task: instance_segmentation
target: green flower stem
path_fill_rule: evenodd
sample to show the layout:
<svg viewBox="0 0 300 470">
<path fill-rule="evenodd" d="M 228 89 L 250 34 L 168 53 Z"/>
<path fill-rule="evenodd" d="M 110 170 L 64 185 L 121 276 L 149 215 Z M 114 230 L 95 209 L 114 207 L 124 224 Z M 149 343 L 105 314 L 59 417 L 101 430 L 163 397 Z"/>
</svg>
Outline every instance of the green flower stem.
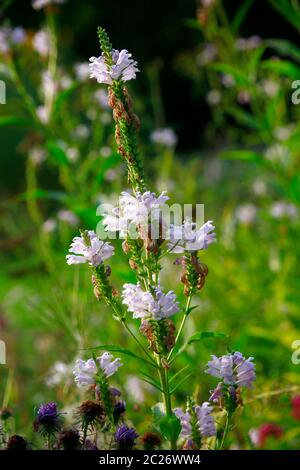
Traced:
<svg viewBox="0 0 300 470">
<path fill-rule="evenodd" d="M 221 449 L 223 448 L 225 441 L 228 431 L 229 427 L 229 417 L 228 413 L 226 414 L 226 418 L 225 427 L 224 425 L 222 440 L 220 445 L 219 450 L 223 450 Z"/>
<path fill-rule="evenodd" d="M 162 396 L 165 407 L 166 415 L 170 417 L 173 415 L 172 408 L 172 404 L 170 392 L 169 387 L 168 377 L 168 373 L 166 369 L 163 367 L 161 357 L 160 355 L 156 355 L 158 370 L 159 377 L 162 391 Z M 171 439 L 170 442 L 170 449 L 172 450 L 176 450 L 176 440 Z"/>
<path fill-rule="evenodd" d="M 122 323 L 125 328 L 127 331 L 129 333 L 136 343 L 148 358 L 150 360 L 151 364 L 155 366 L 156 368 L 156 364 L 155 362 L 144 346 L 142 344 L 139 339 L 138 339 L 130 328 L 126 323 L 125 320 L 122 320 Z"/>
<path fill-rule="evenodd" d="M 192 294 L 190 294 L 187 299 L 187 301 L 183 317 L 176 336 L 174 345 L 169 354 L 167 358 L 168 362 L 172 356 L 174 349 L 180 337 L 186 321 L 189 314 L 189 311 L 192 298 Z"/>
</svg>

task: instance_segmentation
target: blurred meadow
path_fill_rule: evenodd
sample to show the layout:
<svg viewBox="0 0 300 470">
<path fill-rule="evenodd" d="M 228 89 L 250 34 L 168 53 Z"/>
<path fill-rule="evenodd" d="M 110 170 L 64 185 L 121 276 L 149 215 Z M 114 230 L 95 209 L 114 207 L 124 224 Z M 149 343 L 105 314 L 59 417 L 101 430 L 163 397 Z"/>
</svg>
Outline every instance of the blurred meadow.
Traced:
<svg viewBox="0 0 300 470">
<path fill-rule="evenodd" d="M 112 117 L 107 104 L 106 88 L 89 79 L 88 58 L 99 54 L 96 32 L 97 24 L 109 30 L 115 44 L 131 50 L 141 72 L 129 87 L 141 125 L 139 144 L 147 178 L 152 189 L 167 190 L 173 202 L 205 204 L 205 220 L 214 220 L 218 241 L 200 258 L 210 268 L 205 286 L 193 302 L 200 307 L 190 318 L 184 334 L 187 338 L 195 331 L 214 331 L 226 334 L 226 338 L 208 338 L 192 345 L 181 356 L 176 367 L 190 366 L 192 374 L 188 383 L 179 384 L 175 394 L 179 404 L 184 399 L 187 386 L 203 401 L 211 387 L 211 381 L 202 373 L 211 354 L 223 355 L 228 347 L 255 358 L 257 377 L 254 389 L 246 394 L 245 404 L 225 448 L 300 449 L 300 365 L 292 362 L 293 343 L 300 338 L 299 220 L 300 202 L 300 105 L 292 102 L 293 82 L 300 79 L 300 6 L 298 1 L 280 0 L 245 0 L 240 2 L 216 0 L 116 1 L 71 0 L 46 11 L 35 11 L 28 2 L 2 0 L 0 34 L 0 79 L 6 83 L 6 104 L 0 104 L 1 185 L 0 220 L 0 338 L 7 346 L 7 365 L 0 365 L 0 408 L 8 406 L 13 412 L 13 428 L 31 437 L 34 410 L 41 402 L 56 401 L 67 410 L 80 399 L 72 379 L 72 365 L 84 349 L 101 344 L 116 344 L 126 347 L 130 341 L 110 315 L 106 307 L 93 297 L 89 275 L 81 265 L 71 269 L 64 261 L 70 242 L 80 228 L 94 228 L 99 220 L 95 210 L 100 203 L 115 201 L 126 184 L 126 172 L 115 147 Z M 157 391 L 143 381 L 134 358 L 124 356 L 117 383 L 126 396 L 128 416 L 141 433 L 146 430 Z M 112 280 L 120 290 L 121 282 L 133 282 L 134 278 L 127 268 L 127 259 L 116 243 Z M 175 290 L 179 280 L 178 266 L 164 265 L 163 280 L 167 287 Z"/>
</svg>

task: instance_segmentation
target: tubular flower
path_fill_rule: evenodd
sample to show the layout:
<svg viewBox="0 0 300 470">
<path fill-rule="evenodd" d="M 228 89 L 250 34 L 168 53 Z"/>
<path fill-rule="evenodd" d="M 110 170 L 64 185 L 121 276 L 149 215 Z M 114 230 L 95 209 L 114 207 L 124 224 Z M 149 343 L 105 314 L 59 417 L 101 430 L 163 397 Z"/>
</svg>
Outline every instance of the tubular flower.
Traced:
<svg viewBox="0 0 300 470">
<path fill-rule="evenodd" d="M 185 251 L 196 251 L 200 250 L 207 249 L 208 246 L 216 241 L 216 235 L 213 231 L 215 228 L 211 221 L 206 222 L 204 225 L 197 230 L 196 224 L 188 220 L 187 220 L 180 226 L 171 225 L 170 229 L 169 236 L 170 241 L 169 246 L 170 251 L 174 253 L 182 253 Z"/>
<path fill-rule="evenodd" d="M 228 385 L 251 388 L 256 377 L 255 372 L 255 365 L 253 362 L 253 357 L 246 359 L 244 357 L 239 351 L 219 357 L 211 356 L 212 360 L 208 362 L 208 366 L 206 373 L 219 378 L 223 380 L 224 384 Z"/>
<path fill-rule="evenodd" d="M 104 352 L 101 356 L 96 358 L 97 364 L 96 364 L 95 360 L 91 358 L 86 361 L 79 359 L 76 361 L 75 366 L 73 373 L 75 382 L 79 388 L 94 384 L 96 381 L 96 377 L 98 373 L 98 366 L 106 378 L 112 376 L 118 369 L 122 364 L 120 358 L 113 359 L 113 356 L 108 352 Z"/>
<path fill-rule="evenodd" d="M 92 266 L 96 267 L 100 265 L 105 260 L 111 257 L 114 253 L 114 248 L 109 242 L 105 242 L 99 239 L 94 231 L 86 231 L 82 236 L 74 238 L 71 244 L 69 251 L 71 254 L 66 255 L 67 262 L 69 265 L 74 264 L 88 263 Z"/>
<path fill-rule="evenodd" d="M 180 408 L 175 408 L 174 411 L 175 415 L 179 418 L 181 425 L 181 436 L 186 439 L 194 441 L 196 435 L 200 435 L 200 438 L 210 437 L 216 435 L 216 428 L 215 424 L 214 419 L 211 414 L 213 408 L 208 402 L 204 402 L 201 406 L 197 405 L 193 406 L 190 411 L 185 412 Z"/>
<path fill-rule="evenodd" d="M 107 60 L 107 55 L 103 53 L 98 57 L 90 57 L 90 78 L 95 78 L 98 83 L 102 83 L 112 85 L 114 80 L 121 80 L 125 82 L 136 78 L 136 72 L 138 72 L 137 63 L 136 61 L 132 59 L 132 54 L 124 49 L 120 51 L 113 49 L 111 52 L 111 60 Z"/>
<path fill-rule="evenodd" d="M 169 198 L 164 190 L 158 197 L 155 193 L 149 191 L 143 192 L 145 193 L 137 192 L 134 196 L 127 192 L 122 192 L 119 201 L 119 205 L 108 211 L 106 207 L 103 207 L 103 213 L 104 217 L 103 222 L 105 230 L 113 232 L 120 232 L 120 236 L 123 237 L 130 233 L 133 237 L 139 229 L 139 235 L 143 238 L 147 238 L 149 234 L 148 231 L 149 222 L 158 222 L 161 218 L 161 211 L 166 202 Z"/>
<path fill-rule="evenodd" d="M 170 291 L 166 294 L 164 294 L 160 287 L 155 287 L 152 292 L 143 290 L 138 283 L 137 285 L 131 284 L 124 284 L 122 296 L 123 298 L 123 303 L 127 306 L 129 311 L 133 313 L 133 318 L 137 318 L 159 320 L 167 318 L 178 312 L 179 308 L 176 300 L 176 296 L 173 291 Z"/>
</svg>

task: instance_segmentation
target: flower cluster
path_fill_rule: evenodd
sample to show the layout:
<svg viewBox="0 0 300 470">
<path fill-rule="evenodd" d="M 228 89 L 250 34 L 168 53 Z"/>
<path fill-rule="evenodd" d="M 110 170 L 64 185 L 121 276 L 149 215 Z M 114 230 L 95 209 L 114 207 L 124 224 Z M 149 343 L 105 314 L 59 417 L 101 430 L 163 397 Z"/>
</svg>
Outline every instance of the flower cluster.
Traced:
<svg viewBox="0 0 300 470">
<path fill-rule="evenodd" d="M 216 435 L 216 428 L 213 416 L 212 415 L 213 408 L 208 402 L 204 402 L 201 406 L 195 405 L 189 410 L 185 412 L 180 408 L 175 408 L 174 411 L 175 415 L 179 418 L 181 425 L 181 434 L 182 438 L 193 441 L 194 439 L 201 438 L 210 437 Z"/>
<path fill-rule="evenodd" d="M 123 303 L 127 306 L 128 310 L 133 313 L 133 318 L 160 320 L 171 316 L 178 312 L 179 308 L 176 300 L 176 296 L 173 291 L 170 291 L 166 294 L 164 294 L 160 286 L 152 288 L 152 292 L 143 290 L 139 284 L 136 285 L 132 284 L 125 284 L 123 287 L 123 291 L 122 295 L 123 299 Z"/>
<path fill-rule="evenodd" d="M 196 251 L 200 250 L 207 249 L 208 246 L 216 241 L 216 234 L 213 232 L 215 228 L 211 221 L 207 222 L 198 229 L 195 223 L 191 222 L 190 220 L 186 220 L 181 226 L 177 226 L 173 225 L 170 228 L 170 232 L 169 236 L 170 240 L 169 248 L 171 252 L 176 253 L 182 253 L 185 251 Z"/>
<path fill-rule="evenodd" d="M 251 388 L 256 377 L 255 374 L 255 365 L 253 362 L 253 357 L 246 359 L 244 357 L 240 352 L 234 352 L 234 353 L 221 356 L 221 357 L 212 356 L 212 360 L 208 362 L 208 366 L 206 373 L 221 379 L 222 379 L 225 385 L 233 385 L 241 387 Z"/>
<path fill-rule="evenodd" d="M 20 45 L 24 43 L 27 37 L 26 32 L 23 27 L 19 26 L 12 28 L 9 27 L 9 26 L 5 26 L 0 28 L 0 53 L 4 53 L 5 54 L 9 52 L 11 44 L 12 45 Z"/>
<path fill-rule="evenodd" d="M 98 57 L 90 57 L 90 78 L 95 78 L 98 83 L 102 83 L 112 85 L 114 80 L 121 80 L 125 82 L 136 78 L 136 72 L 139 71 L 137 67 L 137 62 L 132 59 L 132 55 L 126 50 L 124 49 L 120 51 L 116 50 L 111 50 L 111 57 L 109 61 L 107 57 L 104 53 Z"/>
<path fill-rule="evenodd" d="M 148 225 L 149 221 L 154 222 L 160 220 L 162 209 L 169 197 L 167 196 L 165 191 L 158 196 L 154 193 L 149 191 L 143 192 L 145 193 L 137 192 L 133 195 L 127 192 L 122 192 L 119 201 L 119 205 L 108 212 L 108 207 L 103 207 L 103 224 L 106 230 L 112 232 L 119 232 L 121 237 L 124 237 L 129 234 L 134 237 L 138 230 L 139 235 L 142 239 L 148 236 Z"/>
<path fill-rule="evenodd" d="M 69 265 L 74 264 L 88 263 L 92 266 L 96 267 L 100 265 L 105 260 L 111 257 L 114 253 L 114 248 L 109 242 L 105 242 L 99 239 L 94 231 L 87 231 L 80 237 L 75 237 L 72 242 L 69 250 L 71 254 L 66 256 L 67 262 Z"/>
<path fill-rule="evenodd" d="M 52 4 L 61 4 L 65 3 L 66 0 L 33 0 L 32 5 L 32 6 L 35 10 L 39 10 L 44 8 Z"/>
<path fill-rule="evenodd" d="M 83 387 L 97 383 L 96 382 L 96 377 L 99 372 L 99 367 L 102 372 L 107 378 L 113 375 L 118 369 L 122 364 L 120 358 L 113 359 L 113 356 L 109 352 L 105 352 L 101 356 L 96 358 L 96 362 L 91 358 L 86 361 L 79 359 L 76 361 L 75 366 L 73 373 L 74 374 L 75 382 L 78 387 Z"/>
<path fill-rule="evenodd" d="M 162 145 L 168 148 L 174 148 L 177 142 L 177 137 L 174 131 L 170 128 L 160 128 L 153 131 L 150 136 L 152 142 L 159 145 Z"/>
</svg>

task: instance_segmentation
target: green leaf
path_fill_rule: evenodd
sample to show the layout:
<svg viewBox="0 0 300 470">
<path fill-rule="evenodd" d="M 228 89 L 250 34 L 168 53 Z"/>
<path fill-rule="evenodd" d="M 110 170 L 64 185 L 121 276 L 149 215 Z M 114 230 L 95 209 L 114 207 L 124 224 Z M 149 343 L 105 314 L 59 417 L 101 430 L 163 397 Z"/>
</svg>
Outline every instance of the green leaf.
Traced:
<svg viewBox="0 0 300 470">
<path fill-rule="evenodd" d="M 51 140 L 46 143 L 46 146 L 50 155 L 54 160 L 57 164 L 62 165 L 68 166 L 69 165 L 69 161 L 64 151 L 55 140 Z"/>
<path fill-rule="evenodd" d="M 198 305 L 194 305 L 196 306 L 189 307 L 186 312 L 187 317 L 192 311 L 198 307 L 200 306 Z"/>
<path fill-rule="evenodd" d="M 156 429 L 162 434 L 164 438 L 168 440 L 177 441 L 181 430 L 180 420 L 173 414 L 170 417 L 165 414 L 163 403 L 158 403 L 152 407 L 153 422 Z"/>
<path fill-rule="evenodd" d="M 292 24 L 298 31 L 300 27 L 300 12 L 299 8 L 290 1 L 292 0 L 269 0 L 273 7 L 291 24 Z"/>
<path fill-rule="evenodd" d="M 142 377 L 142 380 L 148 383 L 154 387 L 161 392 L 163 392 L 163 391 L 159 383 L 151 376 L 143 371 L 140 372 L 140 374 L 145 377 Z"/>
<path fill-rule="evenodd" d="M 258 130 L 258 131 L 262 129 L 262 125 L 253 115 L 246 111 L 240 108 L 234 107 L 229 107 L 226 111 L 227 114 L 231 116 L 236 120 L 238 124 L 246 126 L 254 130 Z"/>
<path fill-rule="evenodd" d="M 32 122 L 28 119 L 16 116 L 0 116 L 0 127 L 7 126 L 19 126 L 30 127 L 32 126 Z"/>
<path fill-rule="evenodd" d="M 232 24 L 232 31 L 237 32 L 246 16 L 247 16 L 248 12 L 252 6 L 254 2 L 254 0 L 244 0 L 244 1 L 241 6 L 238 10 L 234 17 Z"/>
<path fill-rule="evenodd" d="M 282 55 L 289 57 L 297 61 L 298 62 L 300 62 L 300 49 L 294 45 L 294 44 L 289 41 L 281 39 L 270 39 L 266 41 L 267 46 L 275 50 Z"/>
<path fill-rule="evenodd" d="M 186 370 L 189 366 L 188 365 L 184 367 L 174 374 L 169 380 L 169 384 L 172 384 L 174 380 L 178 378 L 178 376 Z"/>
<path fill-rule="evenodd" d="M 126 348 L 123 347 L 118 345 L 107 344 L 105 345 L 101 345 L 89 348 L 86 349 L 89 350 L 101 350 L 118 353 L 130 356 L 138 360 L 143 363 L 147 363 L 149 365 L 156 368 L 157 366 L 153 363 L 152 363 L 143 357 L 139 356 Z"/>
<path fill-rule="evenodd" d="M 189 345 L 195 342 L 201 341 L 208 338 L 220 338 L 225 339 L 229 337 L 227 335 L 223 333 L 213 332 L 197 332 L 188 339 L 187 344 Z"/>
<path fill-rule="evenodd" d="M 216 71 L 227 75 L 231 75 L 235 80 L 235 83 L 239 86 L 249 86 L 250 84 L 249 78 L 238 69 L 233 66 L 229 64 L 221 63 L 214 63 L 209 66 L 211 69 Z"/>
<path fill-rule="evenodd" d="M 300 67 L 287 60 L 277 59 L 269 59 L 271 60 L 262 61 L 261 64 L 263 69 L 268 70 L 279 75 L 280 76 L 288 77 L 294 79 L 299 79 L 300 73 Z"/>
<path fill-rule="evenodd" d="M 60 201 L 66 201 L 68 197 L 65 193 L 58 191 L 54 191 L 39 189 L 35 189 L 33 190 L 24 192 L 17 196 L 16 200 L 19 201 L 37 199 L 46 199 Z"/>
<path fill-rule="evenodd" d="M 259 154 L 253 151 L 249 150 L 229 150 L 227 151 L 222 152 L 218 155 L 223 159 L 230 160 L 239 160 L 255 162 L 261 162 L 262 158 L 263 157 Z"/>
<path fill-rule="evenodd" d="M 176 384 L 173 388 L 170 389 L 170 394 L 173 394 L 186 380 L 192 376 L 192 373 L 190 373 L 188 374 L 178 382 Z"/>
</svg>

